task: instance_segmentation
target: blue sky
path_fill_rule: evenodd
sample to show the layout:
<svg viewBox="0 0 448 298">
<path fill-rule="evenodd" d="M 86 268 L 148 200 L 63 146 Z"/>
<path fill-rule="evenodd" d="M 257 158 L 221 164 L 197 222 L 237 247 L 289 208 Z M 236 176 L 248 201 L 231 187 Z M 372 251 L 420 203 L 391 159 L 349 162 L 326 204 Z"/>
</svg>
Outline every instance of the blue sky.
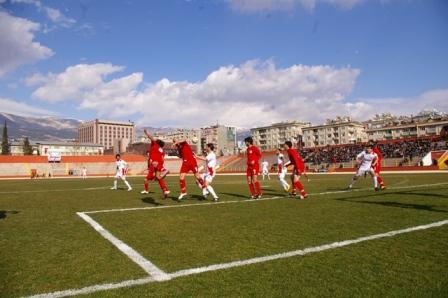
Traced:
<svg viewBox="0 0 448 298">
<path fill-rule="evenodd" d="M 401 114 L 415 113 L 423 109 L 436 108 L 448 113 L 448 1 L 438 0 L 315 0 L 129 1 L 86 1 L 0 0 L 0 54 L 0 86 L 0 111 L 33 115 L 55 115 L 86 120 L 97 117 L 124 120 L 130 119 L 142 125 L 192 127 L 218 122 L 247 127 L 294 119 L 318 123 L 337 115 L 349 115 L 362 121 L 380 111 Z"/>
</svg>

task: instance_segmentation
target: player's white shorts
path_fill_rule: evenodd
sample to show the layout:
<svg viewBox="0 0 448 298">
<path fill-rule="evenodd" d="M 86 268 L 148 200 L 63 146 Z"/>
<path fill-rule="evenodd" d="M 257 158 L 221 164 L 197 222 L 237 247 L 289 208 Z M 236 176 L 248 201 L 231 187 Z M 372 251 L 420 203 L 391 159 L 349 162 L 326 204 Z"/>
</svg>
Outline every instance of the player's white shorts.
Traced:
<svg viewBox="0 0 448 298">
<path fill-rule="evenodd" d="M 214 176 L 215 175 L 211 175 L 208 173 L 204 173 L 202 174 L 201 175 L 201 176 L 203 180 L 208 182 L 210 184 L 212 183 Z"/>
<path fill-rule="evenodd" d="M 262 174 L 265 175 L 269 174 L 269 172 L 267 168 L 263 168 L 262 170 Z"/>
<path fill-rule="evenodd" d="M 369 167 L 370 168 L 359 168 L 355 175 L 358 177 L 363 176 L 367 173 L 373 176 L 375 175 L 374 172 L 373 168 Z"/>
<path fill-rule="evenodd" d="M 118 171 L 115 176 L 115 179 L 119 179 L 126 180 L 126 174 L 122 173 L 124 172 Z"/>
<path fill-rule="evenodd" d="M 287 169 L 285 168 L 280 172 L 278 174 L 279 179 L 283 179 L 285 178 L 287 173 Z"/>
</svg>

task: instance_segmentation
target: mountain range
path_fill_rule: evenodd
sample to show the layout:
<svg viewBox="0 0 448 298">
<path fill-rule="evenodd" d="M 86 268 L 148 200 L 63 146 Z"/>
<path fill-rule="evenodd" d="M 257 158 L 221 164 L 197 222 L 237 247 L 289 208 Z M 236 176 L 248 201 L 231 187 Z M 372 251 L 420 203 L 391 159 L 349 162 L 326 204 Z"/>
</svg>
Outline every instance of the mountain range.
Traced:
<svg viewBox="0 0 448 298">
<path fill-rule="evenodd" d="M 0 128 L 6 122 L 8 130 L 8 135 L 10 139 L 18 140 L 27 137 L 31 140 L 50 141 L 59 141 L 72 140 L 77 137 L 78 127 L 82 121 L 80 120 L 67 118 L 60 118 L 52 116 L 43 117 L 21 116 L 8 113 L 0 112 Z M 250 134 L 250 130 L 240 129 L 237 132 L 237 140 L 240 141 Z M 147 127 L 151 132 L 167 132 L 175 130 L 175 128 L 166 127 L 166 128 Z M 143 127 L 136 126 L 136 135 L 139 136 L 143 134 Z"/>
</svg>

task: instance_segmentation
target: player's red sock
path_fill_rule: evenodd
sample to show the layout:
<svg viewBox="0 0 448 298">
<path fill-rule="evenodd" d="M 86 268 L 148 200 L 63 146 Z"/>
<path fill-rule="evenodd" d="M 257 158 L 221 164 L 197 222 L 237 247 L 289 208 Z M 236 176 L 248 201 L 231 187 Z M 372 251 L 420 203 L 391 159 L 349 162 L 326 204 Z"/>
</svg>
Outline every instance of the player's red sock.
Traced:
<svg viewBox="0 0 448 298">
<path fill-rule="evenodd" d="M 186 183 L 185 179 L 180 179 L 180 187 L 181 193 L 186 193 Z"/>
<path fill-rule="evenodd" d="M 256 193 L 259 195 L 261 195 L 261 188 L 260 183 L 261 182 L 257 181 L 253 184 L 255 184 Z"/>
<path fill-rule="evenodd" d="M 384 182 L 382 178 L 379 176 L 377 176 L 377 180 L 380 185 L 383 186 L 384 186 Z"/>
<path fill-rule="evenodd" d="M 148 191 L 149 187 L 149 184 L 147 180 L 145 180 L 144 183 L 144 190 L 147 191 Z"/>
<path fill-rule="evenodd" d="M 253 183 L 248 183 L 251 195 L 254 196 L 255 194 L 255 188 Z"/>
<path fill-rule="evenodd" d="M 164 180 L 165 179 L 157 179 L 160 187 L 162 190 L 162 191 L 166 192 L 164 191 L 168 191 L 167 185 L 166 184 Z"/>
<path fill-rule="evenodd" d="M 295 187 L 299 189 L 302 195 L 305 194 L 304 188 L 301 182 L 300 181 L 296 181 L 298 182 L 295 182 Z"/>
</svg>

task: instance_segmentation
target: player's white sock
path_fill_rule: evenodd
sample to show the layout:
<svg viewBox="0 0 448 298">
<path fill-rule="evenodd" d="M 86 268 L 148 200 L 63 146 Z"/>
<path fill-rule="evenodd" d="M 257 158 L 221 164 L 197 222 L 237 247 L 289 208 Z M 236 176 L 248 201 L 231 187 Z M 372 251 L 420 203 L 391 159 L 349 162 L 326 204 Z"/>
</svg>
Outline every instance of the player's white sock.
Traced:
<svg viewBox="0 0 448 298">
<path fill-rule="evenodd" d="M 124 182 L 128 188 L 128 189 L 132 189 L 132 188 L 128 181 L 126 180 L 124 180 Z"/>
<path fill-rule="evenodd" d="M 373 176 L 374 187 L 377 188 L 378 188 L 378 181 L 376 176 Z"/>
<path fill-rule="evenodd" d="M 117 180 L 114 180 L 114 186 L 113 186 L 116 190 L 117 186 Z"/>
<path fill-rule="evenodd" d="M 355 177 L 354 179 L 353 177 L 350 184 L 349 183 L 349 188 L 352 188 L 356 181 Z"/>
<path fill-rule="evenodd" d="M 208 187 L 207 185 L 207 190 L 212 194 L 213 198 L 217 198 L 218 197 L 215 192 L 211 185 L 209 185 Z"/>
</svg>

